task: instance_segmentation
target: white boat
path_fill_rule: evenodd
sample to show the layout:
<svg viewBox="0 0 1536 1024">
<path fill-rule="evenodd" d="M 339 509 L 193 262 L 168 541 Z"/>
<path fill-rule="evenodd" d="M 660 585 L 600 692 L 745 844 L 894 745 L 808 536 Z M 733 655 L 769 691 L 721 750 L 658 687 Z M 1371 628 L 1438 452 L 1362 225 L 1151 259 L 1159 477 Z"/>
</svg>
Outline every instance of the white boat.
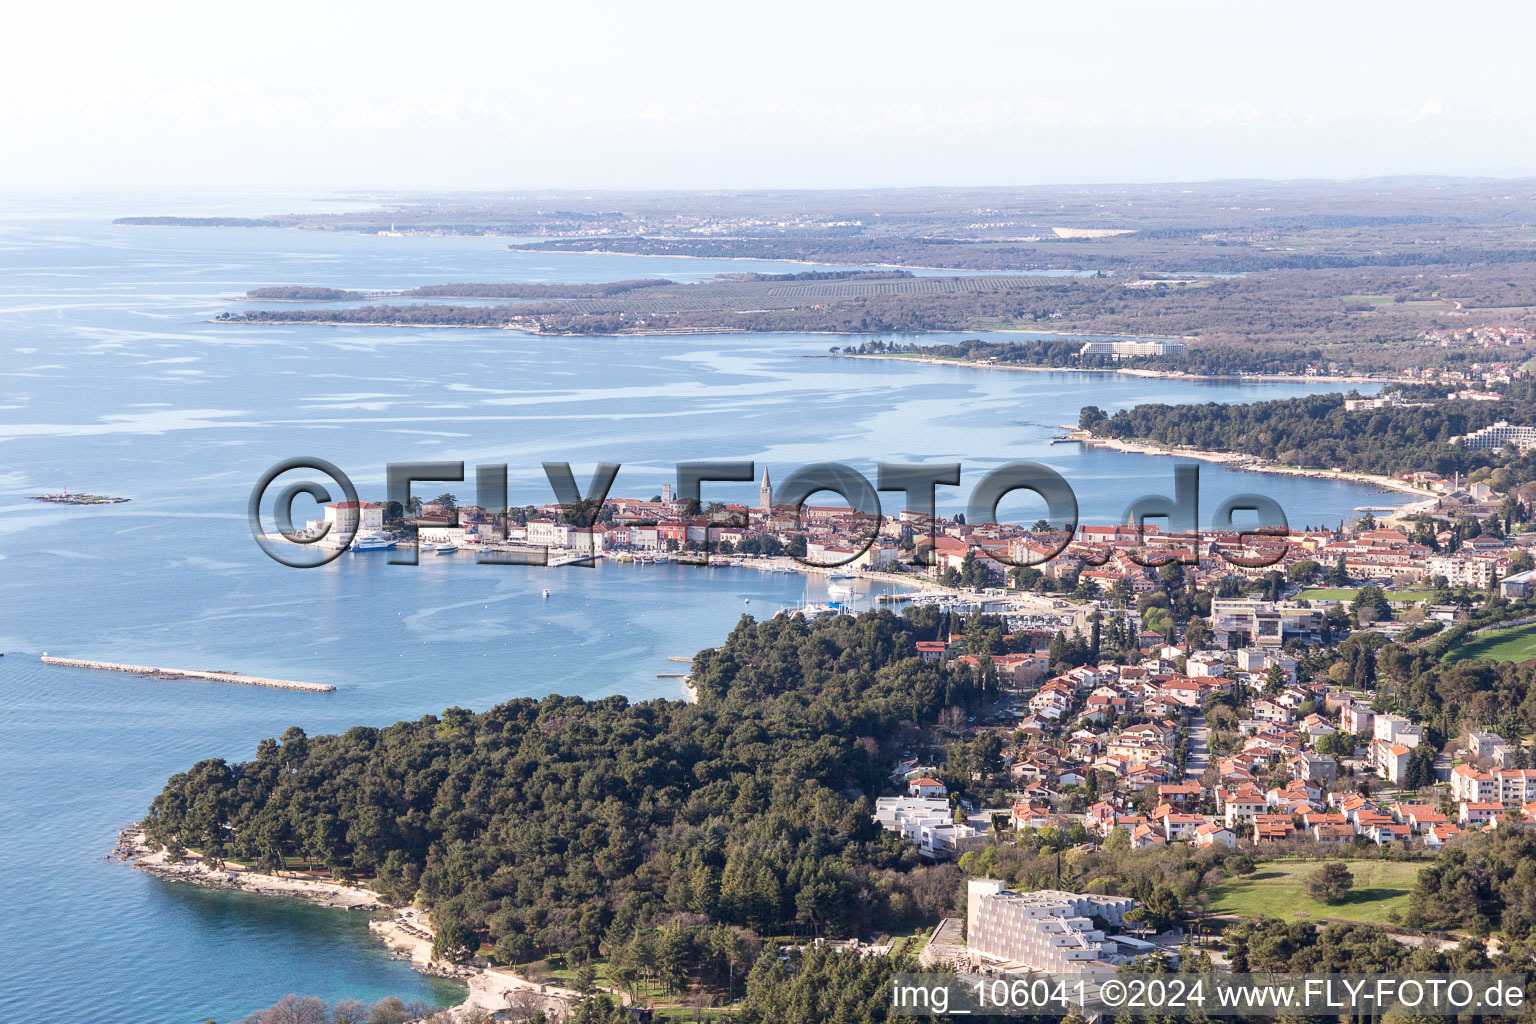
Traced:
<svg viewBox="0 0 1536 1024">
<path fill-rule="evenodd" d="M 363 551 L 393 549 L 396 545 L 396 541 L 392 538 L 376 533 L 360 534 L 354 538 L 350 546 L 352 551 Z"/>
<path fill-rule="evenodd" d="M 451 554 L 457 552 L 458 548 L 451 543 L 444 543 L 435 546 L 433 549 L 435 553 L 440 555 L 445 554 Z"/>
<path fill-rule="evenodd" d="M 853 587 L 843 584 L 833 583 L 828 585 L 827 590 L 828 595 L 832 597 L 847 597 L 852 595 L 853 591 Z"/>
<path fill-rule="evenodd" d="M 550 597 L 551 593 L 547 587 L 542 590 L 542 597 L 547 600 Z"/>
</svg>

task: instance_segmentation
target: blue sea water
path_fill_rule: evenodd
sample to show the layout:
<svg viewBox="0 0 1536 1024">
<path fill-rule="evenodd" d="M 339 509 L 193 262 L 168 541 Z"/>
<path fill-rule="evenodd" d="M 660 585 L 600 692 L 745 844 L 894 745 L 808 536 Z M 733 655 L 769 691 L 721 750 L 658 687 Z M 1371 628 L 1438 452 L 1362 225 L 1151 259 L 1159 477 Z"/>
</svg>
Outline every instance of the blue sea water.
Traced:
<svg viewBox="0 0 1536 1024">
<path fill-rule="evenodd" d="M 104 859 L 118 830 L 137 819 L 168 776 L 204 757 L 248 757 L 258 740 L 296 724 L 314 733 L 551 693 L 678 698 L 673 657 L 717 643 L 739 616 L 826 597 L 822 581 L 746 570 L 604 564 L 594 569 L 479 566 L 470 557 L 423 554 L 417 567 L 387 565 L 385 554 L 348 554 L 320 570 L 290 570 L 268 560 L 252 541 L 243 509 L 261 471 L 287 456 L 318 455 L 346 469 L 365 498 L 381 498 L 386 462 L 435 460 L 508 463 L 514 502 L 551 500 L 539 463 L 569 460 L 583 483 L 597 461 L 623 463 L 613 494 L 650 497 L 684 460 L 753 459 L 778 479 L 807 462 L 961 461 L 964 487 L 941 490 L 941 506 L 957 511 L 981 471 L 1006 461 L 1035 458 L 1057 468 L 1076 489 L 1085 522 L 1110 522 L 1141 493 L 1172 493 L 1172 460 L 1048 444 L 1089 402 L 1111 410 L 1142 402 L 1248 401 L 1331 389 L 1328 385 L 1215 383 L 804 358 L 863 337 L 719 335 L 659 338 L 537 338 L 506 331 L 209 324 L 248 288 L 280 283 L 390 289 L 450 281 L 599 281 L 655 274 L 681 280 L 785 265 L 506 252 L 506 239 L 372 237 L 274 230 L 112 227 L 113 215 L 173 211 L 259 213 L 299 208 L 264 196 L 185 202 L 142 196 L 0 197 L 0 652 L 0 894 L 10 924 L 0 941 L 0 1017 L 32 1021 L 111 1020 L 119 1024 L 233 1019 L 291 992 L 372 999 L 388 994 L 452 1002 L 458 990 L 419 976 L 369 941 L 363 915 L 168 884 Z M 1337 522 L 1358 506 L 1395 500 L 1361 485 L 1239 473 L 1202 465 L 1202 518 L 1227 494 L 1262 490 L 1299 522 Z M 168 682 L 40 665 L 42 653 L 335 683 L 335 694 L 290 693 L 191 681 Z M 35 503 L 28 496 L 65 488 L 132 497 L 130 504 L 73 508 Z M 755 501 L 755 486 L 718 484 L 705 497 Z M 418 485 L 417 493 L 474 493 L 468 484 Z M 1028 522 L 1044 511 L 1020 500 L 1004 510 Z"/>
</svg>

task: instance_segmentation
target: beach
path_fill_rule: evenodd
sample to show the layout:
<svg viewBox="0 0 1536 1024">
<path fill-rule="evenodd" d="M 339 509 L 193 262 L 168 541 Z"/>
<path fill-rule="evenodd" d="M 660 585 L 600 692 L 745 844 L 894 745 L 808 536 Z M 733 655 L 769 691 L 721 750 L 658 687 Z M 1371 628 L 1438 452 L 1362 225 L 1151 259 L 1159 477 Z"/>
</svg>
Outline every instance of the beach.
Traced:
<svg viewBox="0 0 1536 1024">
<path fill-rule="evenodd" d="M 882 353 L 817 353 L 805 358 L 877 359 L 991 370 L 1044 373 L 1075 373 L 1110 374 L 1144 378 L 1195 381 L 1224 381 L 1247 382 L 1376 384 L 1407 383 L 1406 379 L 1389 376 L 1270 374 L 1194 374 L 1184 372 L 1139 368 L 1097 367 L 1055 367 Z M 1098 337 L 1063 331 L 1042 332 L 1027 331 L 1019 333 L 1068 339 Z M 988 331 L 992 334 L 1009 332 Z"/>
<path fill-rule="evenodd" d="M 1242 453 L 1200 450 L 1191 448 L 1168 448 L 1145 442 L 1121 440 L 1090 435 L 1080 430 L 1073 430 L 1073 437 L 1082 443 L 1128 453 L 1156 456 L 1174 456 L 1219 464 L 1230 469 L 1279 475 L 1296 476 L 1324 480 L 1340 480 L 1362 483 L 1427 499 L 1436 497 L 1432 492 L 1392 477 L 1358 472 L 1312 469 L 1288 466 Z"/>
<path fill-rule="evenodd" d="M 409 958 L 418 970 L 440 976 L 459 978 L 469 985 L 469 995 L 456 1009 L 478 1008 L 494 1012 L 514 1007 L 530 1012 L 537 1008 L 556 1018 L 565 1014 L 582 998 L 580 993 L 563 987 L 535 982 L 503 969 L 487 966 L 453 965 L 432 961 L 433 932 L 426 913 L 415 907 L 397 908 L 389 918 L 370 921 L 369 928 L 391 949 Z"/>
</svg>

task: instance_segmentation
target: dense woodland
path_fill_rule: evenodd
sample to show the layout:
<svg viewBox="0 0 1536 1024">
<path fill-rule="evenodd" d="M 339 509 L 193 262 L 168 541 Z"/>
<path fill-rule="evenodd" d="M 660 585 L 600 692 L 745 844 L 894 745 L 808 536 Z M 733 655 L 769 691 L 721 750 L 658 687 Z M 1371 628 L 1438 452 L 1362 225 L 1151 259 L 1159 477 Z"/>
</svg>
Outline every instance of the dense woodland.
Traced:
<svg viewBox="0 0 1536 1024">
<path fill-rule="evenodd" d="M 990 678 L 914 657 L 914 642 L 937 633 L 937 616 L 880 613 L 809 623 L 798 617 L 744 618 L 720 649 L 701 652 L 693 667 L 700 703 L 559 697 L 516 700 L 479 714 L 457 709 L 380 729 L 359 726 L 339 736 L 307 736 L 297 728 L 261 743 L 250 762 L 205 761 L 171 779 L 143 822 L 151 841 L 274 868 L 293 855 L 368 878 L 392 901 L 421 900 L 430 909 L 441 954 L 458 957 L 487 945 L 501 962 L 522 962 L 549 951 L 608 956 L 674 986 L 690 971 L 730 984 L 761 935 L 866 935 L 934 920 L 950 909 L 958 891 L 954 875 L 916 870 L 915 848 L 872 824 L 869 796 L 881 792 L 897 749 L 919 741 L 944 708 L 976 708 L 989 697 Z"/>
<path fill-rule="evenodd" d="M 1523 323 L 1536 314 L 1536 231 L 1525 214 L 1536 194 L 1532 181 L 1399 180 L 1370 182 L 1237 182 L 1182 185 L 952 189 L 400 196 L 381 210 L 249 218 L 124 217 L 119 224 L 283 227 L 335 231 L 518 235 L 518 250 L 806 261 L 857 267 L 945 268 L 973 274 L 911 277 L 908 271 L 829 270 L 779 275 L 726 275 L 739 285 L 847 284 L 844 292 L 748 297 L 703 285 L 656 287 L 471 285 L 428 285 L 411 296 L 525 299 L 505 306 L 388 305 L 354 310 L 260 311 L 230 320 L 506 327 L 561 334 L 814 331 L 840 333 L 1042 330 L 1094 334 L 1199 338 L 1192 351 L 1153 366 L 1197 372 L 1290 372 L 1323 360 L 1360 373 L 1457 362 L 1469 357 L 1417 343 L 1427 328 Z M 901 287 L 862 287 L 880 275 L 908 275 Z"/>
<path fill-rule="evenodd" d="M 589 284 L 542 284 L 507 282 L 501 283 L 456 283 L 422 286 L 402 292 L 403 297 L 502 298 L 544 299 L 606 298 L 637 289 L 666 286 L 676 284 L 666 279 L 648 278 Z"/>
<path fill-rule="evenodd" d="M 604 956 L 610 985 L 678 993 L 694 984 L 740 996 L 734 1019 L 753 1024 L 887 1020 L 886 985 L 903 962 L 812 949 L 780 955 L 774 936 L 843 936 L 910 927 L 953 912 L 965 877 L 1000 877 L 1018 889 L 1060 888 L 1134 896 L 1142 923 L 1162 929 L 1199 913 L 1226 878 L 1253 873 L 1260 856 L 1399 858 L 1409 851 L 1358 844 L 1326 852 L 1301 839 L 1259 854 L 1179 845 L 1135 852 L 1122 828 L 1097 847 L 1084 845 L 1081 829 L 1033 829 L 965 855 L 958 865 L 917 867 L 911 848 L 870 825 L 868 797 L 885 787 L 890 757 L 938 741 L 945 708 L 977 710 L 989 699 L 989 679 L 910 656 L 913 642 L 960 628 L 982 647 L 999 642 L 992 616 L 957 623 L 926 609 L 901 618 L 884 611 L 809 623 L 797 618 L 743 619 L 720 649 L 701 652 L 694 666 L 700 703 L 559 698 L 514 701 L 478 715 L 457 709 L 388 727 L 311 738 L 296 729 L 260 744 L 251 762 L 206 761 L 171 779 L 143 825 L 155 841 L 273 868 L 288 855 L 330 864 L 338 873 L 369 877 L 390 900 L 419 899 L 431 909 L 440 955 L 521 963 L 558 950 L 573 964 Z M 1369 633 L 1301 655 L 1301 675 L 1374 691 L 1376 709 L 1404 712 L 1427 723 L 1427 750 L 1475 723 L 1517 736 L 1536 730 L 1536 666 L 1443 661 L 1435 648 L 1410 649 Z M 1500 966 L 1523 965 L 1536 947 L 1536 833 L 1506 829 L 1463 839 L 1426 862 L 1401 925 L 1433 931 L 1505 936 Z M 1225 933 L 1228 953 L 1254 971 L 1482 970 L 1487 955 L 1469 941 L 1450 951 L 1414 950 L 1364 926 L 1240 922 Z M 995 732 L 947 744 L 944 777 L 961 790 L 1002 778 Z M 610 997 L 599 994 L 579 1007 L 575 1020 L 600 1024 L 623 1019 Z M 1220 740 L 1223 707 L 1204 709 Z M 1495 613 L 1526 614 L 1523 605 L 1501 605 Z"/>
<path fill-rule="evenodd" d="M 294 301 L 359 301 L 368 297 L 365 292 L 324 287 L 288 286 L 275 286 L 251 289 L 244 297 L 251 300 Z"/>
<path fill-rule="evenodd" d="M 1426 395 L 1413 404 L 1350 412 L 1345 409 L 1346 395 L 1335 393 L 1244 404 L 1145 404 L 1109 415 L 1093 405 L 1081 411 L 1080 426 L 1101 437 L 1142 440 L 1169 447 L 1182 446 L 1243 453 L 1289 465 L 1394 475 L 1418 471 L 1466 475 L 1478 469 L 1506 468 L 1501 480 L 1536 480 L 1536 459 L 1510 451 L 1493 450 L 1473 451 L 1452 443 L 1452 439 L 1502 420 L 1517 423 L 1536 423 L 1536 392 L 1528 382 L 1506 386 L 1504 400 L 1496 402 L 1446 400 Z"/>
<path fill-rule="evenodd" d="M 1488 264 L 1430 275 L 1413 268 L 1275 272 L 1228 278 L 1204 278 L 1187 287 L 1165 282 L 1148 287 L 1126 287 L 1139 272 L 1061 276 L 1002 275 L 913 277 L 905 272 L 809 272 L 791 275 L 726 274 L 708 282 L 626 281 L 595 285 L 450 284 L 422 286 L 399 297 L 519 299 L 504 305 L 405 304 L 385 302 L 354 308 L 256 310 L 222 317 L 240 322 L 374 323 L 506 327 L 545 333 L 605 334 L 686 331 L 880 333 L 979 330 L 1012 330 L 1199 339 L 1180 353 L 1129 360 L 1123 366 L 1203 373 L 1297 373 L 1328 362 L 1355 372 L 1392 372 L 1415 366 L 1452 366 L 1489 357 L 1486 351 L 1425 346 L 1420 336 L 1431 327 L 1465 326 L 1467 314 L 1495 323 L 1519 323 L 1536 303 L 1536 263 L 1516 265 Z M 1055 367 L 1114 364 L 1078 361 L 1079 339 L 1052 350 L 1012 343 L 964 342 L 963 357 Z M 898 349 L 915 354 L 963 355 L 947 344 L 924 349 L 909 344 Z"/>
</svg>

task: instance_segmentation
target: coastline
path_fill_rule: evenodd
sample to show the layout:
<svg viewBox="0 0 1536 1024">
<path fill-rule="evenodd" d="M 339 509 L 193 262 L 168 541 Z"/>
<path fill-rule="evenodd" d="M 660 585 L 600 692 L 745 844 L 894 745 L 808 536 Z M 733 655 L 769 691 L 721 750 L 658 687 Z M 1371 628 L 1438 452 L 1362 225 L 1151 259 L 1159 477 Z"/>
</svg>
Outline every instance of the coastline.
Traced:
<svg viewBox="0 0 1536 1024">
<path fill-rule="evenodd" d="M 261 320 L 230 319 L 224 320 L 213 318 L 200 322 L 213 325 L 268 326 L 378 327 L 404 329 L 476 330 L 511 331 L 537 337 L 637 337 L 682 337 L 700 335 L 768 335 L 789 334 L 834 337 L 868 337 L 870 331 L 794 330 L 754 330 L 736 327 L 714 326 L 693 328 L 617 330 L 600 334 L 575 330 L 545 330 L 535 325 L 519 323 L 490 324 L 421 323 L 388 321 L 302 320 L 271 319 Z M 961 335 L 973 333 L 964 329 L 926 329 L 921 334 L 950 334 Z M 907 333 L 898 331 L 878 333 Z"/>
<path fill-rule="evenodd" d="M 1022 276 L 1046 276 L 1091 274 L 1095 272 L 1080 270 L 1021 271 L 1004 269 L 970 270 L 963 268 L 871 262 L 867 263 L 839 263 L 779 257 L 725 256 L 703 256 L 679 253 L 635 253 L 601 249 L 574 250 L 558 249 L 547 249 L 508 245 L 504 251 L 538 255 L 558 254 L 573 255 L 625 256 L 641 258 L 771 263 L 839 269 L 855 269 L 865 266 L 888 270 L 925 271 L 948 274 L 977 276 L 1011 274 Z"/>
<path fill-rule="evenodd" d="M 1438 498 L 1435 494 L 1395 478 L 1358 472 L 1311 469 L 1288 466 L 1243 453 L 1204 450 L 1188 448 L 1168 448 L 1141 441 L 1130 441 L 1094 436 L 1080 430 L 1073 430 L 1074 438 L 1085 444 L 1133 454 L 1181 457 L 1222 465 L 1230 469 L 1270 474 L 1306 477 L 1314 479 L 1363 483 L 1426 500 Z"/>
<path fill-rule="evenodd" d="M 807 355 L 806 358 L 892 360 L 933 365 L 965 367 L 974 369 L 1045 373 L 1078 373 L 1111 374 L 1154 379 L 1213 381 L 1300 383 L 1322 382 L 1328 383 L 1375 384 L 1408 383 L 1404 378 L 1354 375 L 1244 374 L 1195 374 L 1187 372 L 1133 368 L 1090 367 L 1083 368 L 976 362 L 977 361 L 894 354 L 825 353 Z M 1019 332 L 1046 334 L 1062 337 L 1098 337 L 1063 331 L 1059 332 Z M 924 332 L 929 333 L 964 333 L 960 332 Z M 993 331 L 986 333 L 1010 333 Z"/>
<path fill-rule="evenodd" d="M 139 826 L 133 825 L 121 832 L 113 852 L 117 860 L 130 864 L 137 870 L 169 880 L 214 889 L 301 899 L 334 909 L 381 911 L 391 909 L 375 893 L 364 887 L 311 878 L 266 874 L 234 865 L 218 869 L 205 864 L 200 855 L 190 854 L 179 863 L 173 863 L 165 851 L 152 849 Z"/>
<path fill-rule="evenodd" d="M 580 993 L 557 986 L 537 983 L 500 968 L 470 964 L 452 964 L 432 960 L 433 933 L 425 912 L 415 907 L 393 908 L 368 888 L 313 878 L 267 874 L 233 865 L 218 870 L 205 864 L 200 856 L 189 853 L 180 864 L 172 864 L 165 850 L 152 850 L 140 827 L 134 824 L 120 833 L 112 856 L 135 869 L 174 882 L 214 889 L 305 900 L 329 908 L 390 914 L 369 921 L 368 930 L 421 974 L 463 980 L 469 991 L 464 1001 L 449 1009 L 457 1011 L 476 1008 L 494 1012 L 514 1006 L 559 1015 L 567 1013 L 582 997 Z"/>
</svg>

